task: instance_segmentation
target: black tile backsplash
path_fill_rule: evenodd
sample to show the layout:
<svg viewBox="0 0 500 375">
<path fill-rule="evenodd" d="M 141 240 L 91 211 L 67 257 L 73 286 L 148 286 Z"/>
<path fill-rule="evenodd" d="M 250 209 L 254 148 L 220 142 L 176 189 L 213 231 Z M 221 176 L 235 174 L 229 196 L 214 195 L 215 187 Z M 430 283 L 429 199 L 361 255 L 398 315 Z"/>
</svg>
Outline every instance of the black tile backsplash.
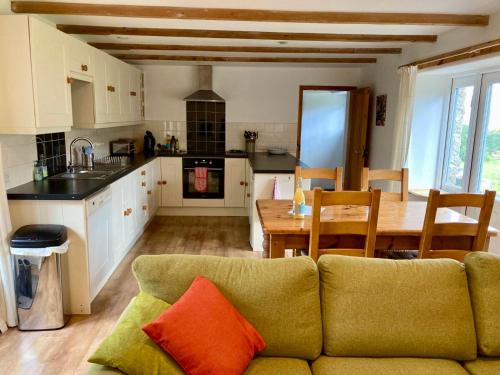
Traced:
<svg viewBox="0 0 500 375">
<path fill-rule="evenodd" d="M 186 102 L 187 118 L 187 151 L 189 152 L 204 153 L 202 152 L 222 154 L 225 152 L 225 103 L 201 102 Z"/>
<path fill-rule="evenodd" d="M 50 176 L 63 172 L 66 167 L 66 156 L 65 135 L 62 131 L 61 133 L 53 133 L 36 136 L 37 154 L 38 159 L 40 160 L 42 154 L 44 154 L 47 166 L 48 174 Z"/>
</svg>

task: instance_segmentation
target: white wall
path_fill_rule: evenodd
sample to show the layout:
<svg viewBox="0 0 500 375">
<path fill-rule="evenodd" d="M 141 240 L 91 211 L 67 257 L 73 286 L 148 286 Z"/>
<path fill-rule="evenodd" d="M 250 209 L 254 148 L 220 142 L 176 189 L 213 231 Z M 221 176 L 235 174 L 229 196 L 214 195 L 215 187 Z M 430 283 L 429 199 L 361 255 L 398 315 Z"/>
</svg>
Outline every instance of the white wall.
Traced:
<svg viewBox="0 0 500 375">
<path fill-rule="evenodd" d="M 500 38 L 500 13 L 490 16 L 490 24 L 486 27 L 459 27 L 444 34 L 440 35 L 436 43 L 416 43 L 404 48 L 402 56 L 389 56 L 379 58 L 376 65 L 365 68 L 362 77 L 362 84 L 371 86 L 375 88 L 375 95 L 388 94 L 387 103 L 386 128 L 374 127 L 375 117 L 371 125 L 370 157 L 369 162 L 371 168 L 382 168 L 391 166 L 391 159 L 394 146 L 394 123 L 398 98 L 399 78 L 397 71 L 398 66 L 417 60 L 477 44 Z M 496 202 L 491 222 L 492 227 L 500 228 L 500 200 Z M 491 251 L 500 254 L 500 236 L 492 240 L 490 247 Z M 410 174 L 414 173 L 410 169 Z"/>
<path fill-rule="evenodd" d="M 442 161 L 441 158 L 442 151 L 440 146 L 443 124 L 447 117 L 449 100 L 449 92 L 451 84 L 451 77 L 447 76 L 441 76 L 421 74 L 417 77 L 415 99 L 415 103 L 413 113 L 412 128 L 408 161 L 408 167 L 411 171 L 409 185 L 411 189 L 428 189 L 438 186 L 436 182 L 436 177 Z"/>
<path fill-rule="evenodd" d="M 243 130 L 255 130 L 260 132 L 256 147 L 257 151 L 262 151 L 271 146 L 285 147 L 290 153 L 295 153 L 296 143 L 299 85 L 320 85 L 359 86 L 361 78 L 362 70 L 358 68 L 306 67 L 279 66 L 274 67 L 234 66 L 214 66 L 213 71 L 213 89 L 226 100 L 226 149 L 244 149 Z M 167 131 L 171 134 L 179 134 L 182 148 L 186 116 L 185 103 L 182 99 L 198 89 L 198 70 L 196 66 L 163 65 L 159 66 L 146 65 L 142 67 L 145 74 L 145 103 L 147 124 L 158 139 L 162 139 Z M 182 129 L 177 129 L 177 125 L 170 126 L 170 122 L 178 124 Z"/>
<path fill-rule="evenodd" d="M 297 119 L 299 85 L 346 85 L 359 86 L 361 75 L 361 68 L 293 67 L 286 67 L 214 66 L 213 71 L 213 89 L 226 100 L 226 122 L 263 123 L 295 123 Z M 145 103 L 147 120 L 163 120 L 186 121 L 185 103 L 182 99 L 198 89 L 198 72 L 196 66 L 178 66 L 174 65 L 152 66 L 148 65 L 141 67 L 145 73 Z"/>
</svg>

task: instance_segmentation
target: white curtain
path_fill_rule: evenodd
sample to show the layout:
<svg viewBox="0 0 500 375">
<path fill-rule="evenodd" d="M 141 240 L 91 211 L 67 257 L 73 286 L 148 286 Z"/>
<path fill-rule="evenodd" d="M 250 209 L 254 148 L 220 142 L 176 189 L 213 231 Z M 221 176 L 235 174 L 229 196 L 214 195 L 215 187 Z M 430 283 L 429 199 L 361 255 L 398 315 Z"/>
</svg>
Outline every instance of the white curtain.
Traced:
<svg viewBox="0 0 500 375">
<path fill-rule="evenodd" d="M 395 124 L 395 135 L 393 152 L 392 165 L 393 169 L 400 169 L 406 166 L 410 140 L 412 116 L 413 114 L 414 99 L 417 73 L 418 69 L 416 66 L 407 66 L 399 68 L 400 79 L 399 96 Z"/>
<path fill-rule="evenodd" d="M 9 251 L 8 238 L 12 228 L 11 223 L 4 178 L 2 161 L 0 157 L 0 332 L 4 333 L 9 325 L 11 327 L 17 324 L 15 300 L 15 295 L 13 275 Z M 1 145 L 0 147 L 0 154 L 1 156 Z"/>
</svg>

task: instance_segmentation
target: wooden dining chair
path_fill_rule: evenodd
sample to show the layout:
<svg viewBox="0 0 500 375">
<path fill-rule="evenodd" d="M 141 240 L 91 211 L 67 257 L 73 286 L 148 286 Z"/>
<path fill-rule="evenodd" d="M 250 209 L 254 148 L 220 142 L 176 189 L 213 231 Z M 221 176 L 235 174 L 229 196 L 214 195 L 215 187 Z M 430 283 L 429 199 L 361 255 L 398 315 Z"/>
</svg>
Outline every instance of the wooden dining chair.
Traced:
<svg viewBox="0 0 500 375">
<path fill-rule="evenodd" d="M 429 194 L 422 234 L 419 245 L 418 258 L 450 258 L 462 261 L 469 252 L 478 251 L 484 251 L 486 243 L 489 224 L 495 199 L 496 191 L 487 191 L 483 194 L 471 194 L 467 193 L 451 194 L 442 194 L 437 190 L 431 190 Z M 439 208 L 449 208 L 452 207 L 475 207 L 480 209 L 479 217 L 476 223 L 451 222 L 445 223 L 436 223 L 436 218 Z M 445 237 L 447 236 L 458 236 L 470 238 L 470 246 L 468 250 L 460 249 L 432 249 L 432 242 L 434 237 Z M 460 242 L 464 244 L 468 242 L 465 239 Z"/>
<path fill-rule="evenodd" d="M 368 168 L 363 168 L 362 176 L 361 189 L 363 191 L 368 191 L 370 188 L 370 181 L 400 181 L 400 192 L 381 192 L 381 199 L 387 201 L 408 201 L 408 187 L 409 171 L 406 167 L 399 170 L 388 170 L 384 169 L 376 170 L 371 170 Z"/>
<path fill-rule="evenodd" d="M 370 192 L 326 192 L 319 188 L 314 188 L 313 195 L 312 220 L 311 225 L 309 247 L 309 256 L 316 261 L 322 254 L 336 254 L 366 257 L 373 257 L 374 253 L 381 191 L 378 189 L 374 189 Z M 321 208 L 329 206 L 340 206 L 364 206 L 368 207 L 367 214 L 360 215 L 362 220 L 330 221 L 321 221 Z M 322 235 L 357 235 L 364 236 L 364 246 L 361 248 L 320 248 L 321 244 L 320 240 Z M 353 214 L 354 220 L 358 215 Z"/>
<path fill-rule="evenodd" d="M 343 191 L 343 167 L 337 167 L 332 169 L 328 168 L 303 168 L 298 165 L 295 169 L 294 190 L 295 191 L 297 187 L 299 177 L 302 177 L 303 180 L 316 179 L 321 179 L 335 181 L 335 191 Z M 304 189 L 304 193 L 307 205 L 311 205 L 313 196 L 313 191 L 309 189 Z"/>
</svg>

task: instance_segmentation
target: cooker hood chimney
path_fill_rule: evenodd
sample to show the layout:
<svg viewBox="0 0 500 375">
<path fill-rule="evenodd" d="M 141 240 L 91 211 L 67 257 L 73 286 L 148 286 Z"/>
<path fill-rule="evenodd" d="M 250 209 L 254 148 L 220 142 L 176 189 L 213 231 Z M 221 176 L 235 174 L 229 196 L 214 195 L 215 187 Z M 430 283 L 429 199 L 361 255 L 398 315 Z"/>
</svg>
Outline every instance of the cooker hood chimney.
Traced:
<svg viewBox="0 0 500 375">
<path fill-rule="evenodd" d="M 200 65 L 198 69 L 199 71 L 199 90 L 188 96 L 183 100 L 186 101 L 211 102 L 225 102 L 225 100 L 212 90 L 212 66 L 208 65 Z"/>
</svg>

